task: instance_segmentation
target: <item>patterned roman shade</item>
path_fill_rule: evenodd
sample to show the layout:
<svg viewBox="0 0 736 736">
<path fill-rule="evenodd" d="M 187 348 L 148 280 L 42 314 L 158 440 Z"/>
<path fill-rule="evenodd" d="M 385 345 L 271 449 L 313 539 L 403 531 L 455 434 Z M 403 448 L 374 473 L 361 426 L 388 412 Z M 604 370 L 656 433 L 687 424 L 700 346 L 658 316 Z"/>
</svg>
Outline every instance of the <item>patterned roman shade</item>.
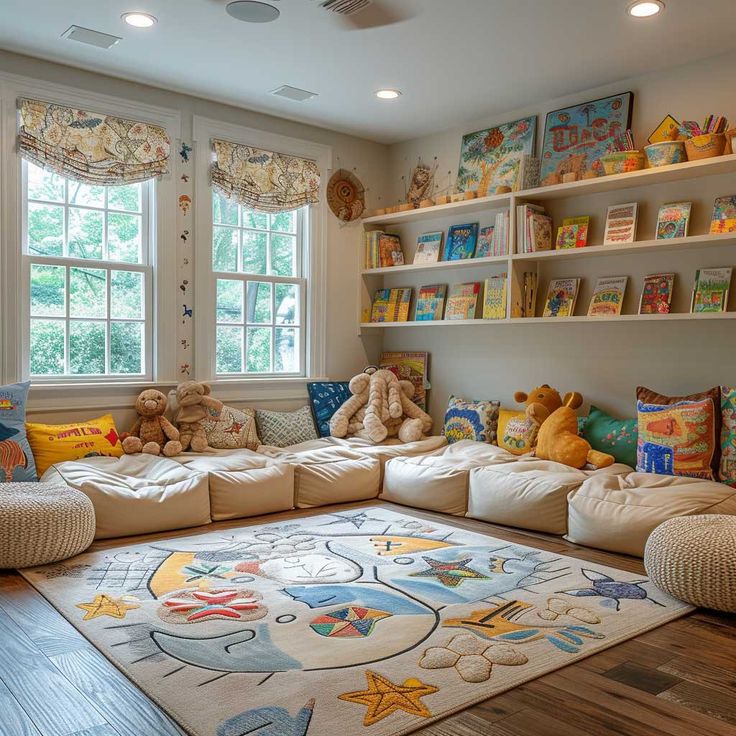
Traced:
<svg viewBox="0 0 736 736">
<path fill-rule="evenodd" d="M 271 213 L 292 210 L 318 201 L 320 173 L 315 161 L 215 139 L 212 142 L 215 160 L 212 169 L 212 185 L 226 196 L 253 210 Z"/>
<path fill-rule="evenodd" d="M 140 182 L 169 172 L 170 140 L 164 128 L 155 125 L 34 100 L 21 99 L 18 106 L 20 118 L 19 149 L 22 156 L 65 177 L 90 184 L 115 185 Z"/>
</svg>

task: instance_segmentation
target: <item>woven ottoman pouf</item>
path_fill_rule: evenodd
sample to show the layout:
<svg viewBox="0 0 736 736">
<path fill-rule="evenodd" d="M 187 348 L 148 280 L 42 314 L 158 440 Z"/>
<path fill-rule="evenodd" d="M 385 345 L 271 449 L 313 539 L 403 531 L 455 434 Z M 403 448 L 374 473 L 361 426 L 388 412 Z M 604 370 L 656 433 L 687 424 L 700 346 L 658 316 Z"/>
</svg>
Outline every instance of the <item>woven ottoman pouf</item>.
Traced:
<svg viewBox="0 0 736 736">
<path fill-rule="evenodd" d="M 644 562 L 647 573 L 654 584 L 663 591 L 679 599 L 695 605 L 727 612 L 736 612 L 736 516 L 714 514 L 678 517 L 670 519 L 656 527 L 649 537 L 645 547 Z"/>
<path fill-rule="evenodd" d="M 95 519 L 94 508 L 89 498 L 81 492 L 67 486 L 47 483 L 12 483 L 0 483 L 0 568 L 21 568 L 45 564 L 69 558 L 86 550 L 93 541 L 95 532 Z"/>
</svg>

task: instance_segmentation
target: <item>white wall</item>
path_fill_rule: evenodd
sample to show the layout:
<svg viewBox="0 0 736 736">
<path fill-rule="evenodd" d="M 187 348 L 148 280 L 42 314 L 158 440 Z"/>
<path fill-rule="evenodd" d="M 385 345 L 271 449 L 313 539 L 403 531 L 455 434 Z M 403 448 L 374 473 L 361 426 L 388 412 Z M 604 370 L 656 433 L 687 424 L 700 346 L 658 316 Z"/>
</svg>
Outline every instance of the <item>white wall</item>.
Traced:
<svg viewBox="0 0 736 736">
<path fill-rule="evenodd" d="M 388 329 L 384 331 L 384 349 L 428 350 L 431 355 L 431 412 L 439 423 L 450 392 L 481 398 L 499 398 L 505 406 L 514 407 L 513 392 L 547 382 L 563 391 L 578 389 L 589 401 L 623 416 L 634 416 L 635 386 L 643 384 L 663 392 L 685 393 L 736 381 L 736 345 L 732 323 L 704 322 L 511 325 Z M 391 191 L 384 204 L 394 204 L 403 192 L 402 180 L 420 156 L 426 163 L 438 158 L 438 175 L 445 186 L 448 170 L 456 175 L 462 134 L 532 114 L 538 114 L 538 151 L 541 146 L 546 112 L 566 106 L 629 90 L 634 92 L 633 129 L 639 147 L 667 112 L 678 118 L 701 120 L 711 112 L 726 114 L 736 123 L 733 75 L 735 53 L 664 72 L 625 80 L 564 98 L 551 100 L 497 117 L 471 121 L 444 132 L 391 146 Z M 682 182 L 556 203 L 552 213 L 557 218 L 578 214 L 594 214 L 594 229 L 601 229 L 607 204 L 637 200 L 642 204 L 639 238 L 651 237 L 658 207 L 665 202 L 681 199 L 694 201 L 691 233 L 706 232 L 714 195 L 736 194 L 736 177 L 726 176 L 709 180 Z M 635 311 L 643 273 L 674 269 L 678 274 L 675 297 L 684 312 L 689 299 L 694 269 L 700 266 L 736 266 L 736 255 L 724 246 L 697 253 L 625 256 L 565 262 L 568 273 L 554 273 L 585 278 L 580 300 L 586 305 L 594 276 L 631 274 L 625 311 Z M 470 270 L 462 280 L 472 280 L 476 275 Z M 416 234 L 406 233 L 405 243 Z M 433 230 L 430 222 L 422 231 Z M 736 308 L 732 292 L 731 309 Z"/>
<path fill-rule="evenodd" d="M 192 143 L 192 120 L 194 115 L 332 146 L 334 167 L 354 168 L 367 189 L 368 207 L 376 207 L 372 197 L 385 189 L 387 182 L 388 151 L 386 146 L 332 131 L 164 90 L 101 75 L 0 50 L 0 71 L 113 96 L 134 102 L 169 108 L 180 112 L 182 117 L 182 140 Z M 356 252 L 362 241 L 362 228 L 359 222 L 343 226 L 327 209 L 325 219 L 327 259 L 326 289 L 327 315 L 326 373 L 329 378 L 341 379 L 358 372 L 376 355 L 366 356 L 366 347 L 357 335 L 355 324 L 356 303 L 355 274 Z M 72 411 L 67 406 L 49 413 L 36 404 L 32 413 L 33 421 L 71 421 L 91 416 L 94 412 L 90 409 Z M 284 408 L 305 403 L 302 399 L 274 402 L 261 399 L 258 404 Z M 119 402 L 109 402 L 124 428 L 133 413 L 116 406 Z M 192 343 L 187 359 L 192 365 L 192 378 L 197 376 Z M 209 248 L 209 243 L 194 242 L 193 248 Z M 102 401 L 97 414 L 107 409 L 107 402 Z M 247 390 L 240 403 L 248 403 Z M 322 172 L 325 181 L 332 172 Z M 179 376 L 169 376 L 169 380 L 176 381 Z M 35 406 L 31 392 L 31 405 Z M 171 151 L 178 159 L 178 152 Z"/>
</svg>

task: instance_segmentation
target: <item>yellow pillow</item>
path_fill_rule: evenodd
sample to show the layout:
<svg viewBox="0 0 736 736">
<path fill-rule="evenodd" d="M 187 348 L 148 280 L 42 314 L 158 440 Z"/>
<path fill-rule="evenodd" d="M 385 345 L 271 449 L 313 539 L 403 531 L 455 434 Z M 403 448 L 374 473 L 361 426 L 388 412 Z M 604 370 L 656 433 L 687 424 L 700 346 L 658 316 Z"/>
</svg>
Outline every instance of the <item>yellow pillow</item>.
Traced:
<svg viewBox="0 0 736 736">
<path fill-rule="evenodd" d="M 26 423 L 26 431 L 36 464 L 39 477 L 52 465 L 59 462 L 73 460 L 91 456 L 104 456 L 119 457 L 123 455 L 123 448 L 112 416 L 108 414 L 89 421 L 57 425 L 34 423 Z"/>
<path fill-rule="evenodd" d="M 521 455 L 529 452 L 533 449 L 536 439 L 538 428 L 536 424 L 529 420 L 524 411 L 520 411 L 501 408 L 499 414 L 497 440 L 498 446 L 516 455 Z"/>
</svg>

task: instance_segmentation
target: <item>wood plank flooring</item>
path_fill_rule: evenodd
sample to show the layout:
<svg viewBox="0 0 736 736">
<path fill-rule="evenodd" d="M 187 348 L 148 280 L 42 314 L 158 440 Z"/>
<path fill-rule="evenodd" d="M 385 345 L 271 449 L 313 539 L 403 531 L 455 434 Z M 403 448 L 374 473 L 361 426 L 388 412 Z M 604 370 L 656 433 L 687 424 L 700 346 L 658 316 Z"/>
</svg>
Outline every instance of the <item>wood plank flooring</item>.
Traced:
<svg viewBox="0 0 736 736">
<path fill-rule="evenodd" d="M 692 614 L 481 703 L 418 731 L 417 736 L 696 736 L 736 736 L 736 616 L 698 610 Z M 42 596 L 14 572 L 0 572 L 0 736 L 182 736 L 183 731 L 75 630 Z M 257 519 L 241 520 L 165 534 L 170 537 L 332 511 L 369 506 L 380 506 L 593 562 L 642 573 L 641 560 L 573 545 L 559 538 L 375 502 L 278 514 Z M 118 545 L 115 540 L 94 545 L 96 549 Z"/>
</svg>

